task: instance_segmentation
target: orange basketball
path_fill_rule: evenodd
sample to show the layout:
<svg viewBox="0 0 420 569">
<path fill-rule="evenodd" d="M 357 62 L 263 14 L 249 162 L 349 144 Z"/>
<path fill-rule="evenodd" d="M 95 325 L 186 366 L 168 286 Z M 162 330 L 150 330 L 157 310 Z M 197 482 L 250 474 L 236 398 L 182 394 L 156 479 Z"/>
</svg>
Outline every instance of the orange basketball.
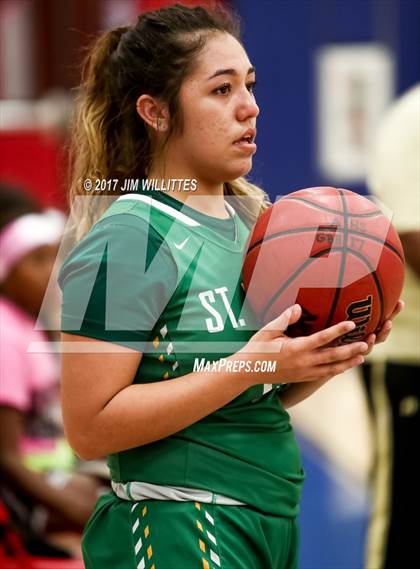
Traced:
<svg viewBox="0 0 420 569">
<path fill-rule="evenodd" d="M 366 338 L 368 334 L 376 331 L 391 314 L 400 296 L 404 278 L 404 253 L 398 234 L 388 218 L 372 200 L 347 190 L 328 187 L 319 187 L 297 191 L 283 197 L 261 215 L 254 226 L 249 239 L 243 267 L 243 283 L 250 303 L 261 324 L 267 323 L 296 302 L 304 309 L 301 319 L 286 332 L 289 336 L 307 335 L 344 320 L 354 320 L 357 327 L 340 340 L 342 344 Z"/>
</svg>

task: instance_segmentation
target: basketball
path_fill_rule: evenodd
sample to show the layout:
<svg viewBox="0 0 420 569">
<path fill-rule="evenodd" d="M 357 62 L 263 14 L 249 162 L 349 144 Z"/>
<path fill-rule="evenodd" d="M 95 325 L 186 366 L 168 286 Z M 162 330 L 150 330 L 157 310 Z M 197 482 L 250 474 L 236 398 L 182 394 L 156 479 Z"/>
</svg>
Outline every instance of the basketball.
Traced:
<svg viewBox="0 0 420 569">
<path fill-rule="evenodd" d="M 400 296 L 404 278 L 404 252 L 397 232 L 388 218 L 373 201 L 351 191 L 329 187 L 316 187 L 297 191 L 283 197 L 262 214 L 251 231 L 243 264 L 243 284 L 250 304 L 261 324 L 271 321 L 296 302 L 302 306 L 302 315 L 299 321 L 287 329 L 287 334 L 293 337 L 311 334 L 344 320 L 353 320 L 357 327 L 337 343 L 347 343 L 365 339 L 371 332 L 376 332 L 391 314 Z"/>
</svg>

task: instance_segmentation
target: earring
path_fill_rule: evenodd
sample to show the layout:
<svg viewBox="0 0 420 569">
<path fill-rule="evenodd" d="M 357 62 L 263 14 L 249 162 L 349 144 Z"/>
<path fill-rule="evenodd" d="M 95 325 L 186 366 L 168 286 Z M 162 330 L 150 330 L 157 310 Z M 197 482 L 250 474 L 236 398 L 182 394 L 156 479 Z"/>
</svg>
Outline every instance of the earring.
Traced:
<svg viewBox="0 0 420 569">
<path fill-rule="evenodd" d="M 156 121 L 156 128 L 158 132 L 165 132 L 167 129 L 167 123 L 166 119 L 157 118 Z"/>
</svg>

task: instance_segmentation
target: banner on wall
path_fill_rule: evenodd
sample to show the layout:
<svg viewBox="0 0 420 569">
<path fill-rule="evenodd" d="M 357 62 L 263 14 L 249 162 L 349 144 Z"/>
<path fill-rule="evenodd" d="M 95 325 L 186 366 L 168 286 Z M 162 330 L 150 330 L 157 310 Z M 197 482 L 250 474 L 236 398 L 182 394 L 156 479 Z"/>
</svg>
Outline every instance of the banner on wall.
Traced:
<svg viewBox="0 0 420 569">
<path fill-rule="evenodd" d="M 371 140 L 381 116 L 393 97 L 395 80 L 394 61 L 391 52 L 382 45 L 370 43 L 368 44 L 345 44 L 325 46 L 318 53 L 316 59 L 317 95 L 318 167 L 326 178 L 337 183 L 354 183 L 365 180 L 367 158 Z"/>
</svg>

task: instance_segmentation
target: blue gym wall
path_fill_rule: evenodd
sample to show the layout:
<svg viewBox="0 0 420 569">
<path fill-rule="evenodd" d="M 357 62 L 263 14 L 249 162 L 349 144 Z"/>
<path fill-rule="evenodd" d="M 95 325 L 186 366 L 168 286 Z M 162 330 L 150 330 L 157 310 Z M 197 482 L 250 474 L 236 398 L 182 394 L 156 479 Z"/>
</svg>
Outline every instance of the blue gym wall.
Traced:
<svg viewBox="0 0 420 569">
<path fill-rule="evenodd" d="M 323 177 L 316 164 L 316 132 L 314 70 L 314 54 L 319 47 L 332 43 L 369 42 L 381 42 L 393 52 L 397 63 L 396 94 L 403 92 L 420 79 L 420 0 L 231 0 L 241 18 L 244 42 L 252 62 L 257 67 L 257 100 L 260 106 L 260 116 L 258 122 L 258 151 L 255 157 L 251 179 L 263 186 L 272 197 L 301 188 L 320 185 L 332 185 L 331 181 Z M 364 185 L 353 186 L 349 189 L 365 193 L 366 189 Z"/>
</svg>

